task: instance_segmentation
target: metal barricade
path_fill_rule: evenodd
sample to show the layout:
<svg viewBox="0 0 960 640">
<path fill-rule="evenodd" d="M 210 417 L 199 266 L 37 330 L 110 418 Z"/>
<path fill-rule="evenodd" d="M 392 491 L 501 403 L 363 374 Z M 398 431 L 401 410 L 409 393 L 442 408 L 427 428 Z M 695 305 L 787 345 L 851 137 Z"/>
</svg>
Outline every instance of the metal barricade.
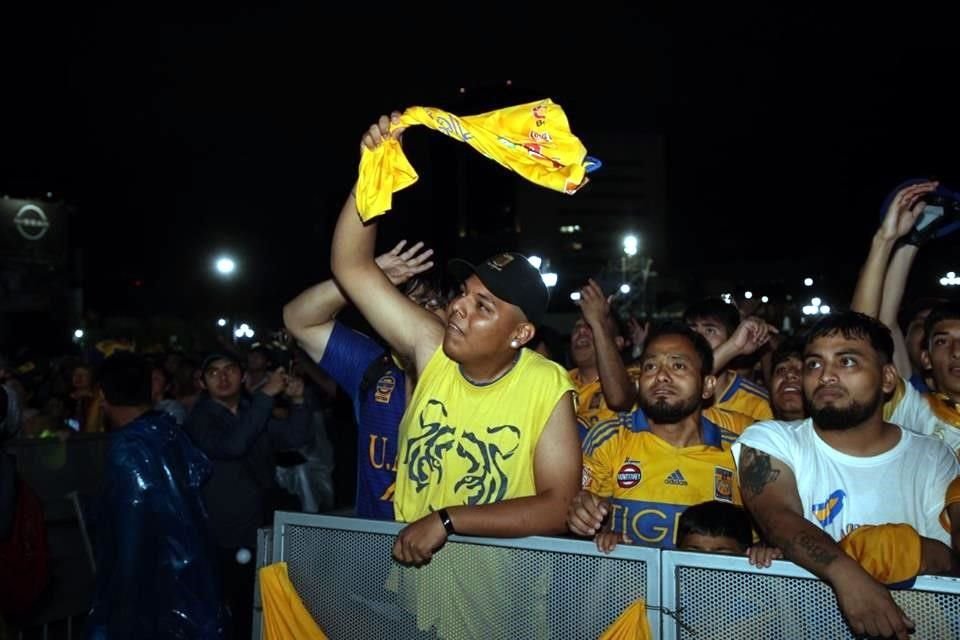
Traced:
<svg viewBox="0 0 960 640">
<path fill-rule="evenodd" d="M 599 553 L 592 542 L 557 538 L 533 537 L 514 540 L 453 536 L 425 568 L 403 568 L 391 559 L 391 548 L 402 524 L 341 517 L 278 513 L 275 518 L 273 561 L 287 561 L 291 581 L 313 616 L 331 638 L 527 638 L 596 638 L 637 598 L 644 599 L 655 638 L 659 638 L 659 553 L 656 549 L 622 546 L 610 555 Z"/>
<path fill-rule="evenodd" d="M 764 569 L 753 568 L 745 557 L 674 551 L 665 551 L 661 553 L 663 607 L 675 613 L 663 618 L 663 639 L 668 640 L 686 640 L 710 638 L 736 638 L 744 640 L 765 640 L 805 638 L 854 638 L 839 610 L 835 595 L 828 585 L 800 567 L 785 561 L 775 561 L 771 567 Z M 912 638 L 938 640 L 960 637 L 960 578 L 919 577 L 911 590 L 892 590 L 893 598 L 917 626 Z"/>
</svg>

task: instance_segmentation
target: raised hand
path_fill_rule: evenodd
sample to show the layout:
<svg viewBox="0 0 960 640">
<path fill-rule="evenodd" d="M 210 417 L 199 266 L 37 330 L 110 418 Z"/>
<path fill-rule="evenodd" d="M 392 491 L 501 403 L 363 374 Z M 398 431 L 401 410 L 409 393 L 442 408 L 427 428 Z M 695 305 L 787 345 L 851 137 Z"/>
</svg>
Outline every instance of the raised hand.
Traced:
<svg viewBox="0 0 960 640">
<path fill-rule="evenodd" d="M 401 240 L 392 250 L 379 256 L 374 260 L 393 285 L 399 285 L 404 283 L 414 276 L 430 269 L 435 264 L 428 259 L 434 254 L 433 249 L 421 250 L 424 246 L 424 242 L 418 242 L 404 251 L 407 240 Z"/>
</svg>

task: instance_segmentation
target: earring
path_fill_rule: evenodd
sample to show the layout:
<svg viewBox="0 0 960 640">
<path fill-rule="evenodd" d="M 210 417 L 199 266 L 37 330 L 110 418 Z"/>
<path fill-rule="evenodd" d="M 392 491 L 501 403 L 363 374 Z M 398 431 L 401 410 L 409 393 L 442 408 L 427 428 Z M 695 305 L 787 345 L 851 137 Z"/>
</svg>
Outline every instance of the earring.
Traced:
<svg viewBox="0 0 960 640">
<path fill-rule="evenodd" d="M 520 345 L 519 342 L 515 339 L 511 341 L 510 346 L 515 349 L 519 348 Z"/>
</svg>

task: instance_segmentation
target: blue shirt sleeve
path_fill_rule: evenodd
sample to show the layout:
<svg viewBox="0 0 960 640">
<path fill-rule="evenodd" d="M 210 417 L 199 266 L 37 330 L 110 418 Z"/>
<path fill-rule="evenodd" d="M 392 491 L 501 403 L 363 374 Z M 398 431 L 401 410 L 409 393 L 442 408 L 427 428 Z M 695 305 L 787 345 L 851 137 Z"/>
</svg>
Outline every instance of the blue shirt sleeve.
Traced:
<svg viewBox="0 0 960 640">
<path fill-rule="evenodd" d="M 355 407 L 358 405 L 360 393 L 359 388 L 364 375 L 370 364 L 384 353 L 385 349 L 371 338 L 351 329 L 339 322 L 335 322 L 323 356 L 317 364 L 327 372 L 350 397 Z"/>
</svg>

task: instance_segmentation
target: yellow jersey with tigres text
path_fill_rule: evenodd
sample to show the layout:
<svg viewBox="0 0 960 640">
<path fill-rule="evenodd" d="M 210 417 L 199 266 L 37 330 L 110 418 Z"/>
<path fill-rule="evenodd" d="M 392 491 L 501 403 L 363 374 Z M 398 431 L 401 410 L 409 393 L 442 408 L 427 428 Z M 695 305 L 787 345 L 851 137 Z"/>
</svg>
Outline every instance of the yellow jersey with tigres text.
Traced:
<svg viewBox="0 0 960 640">
<path fill-rule="evenodd" d="M 583 444 L 583 488 L 599 496 L 610 499 L 612 531 L 625 532 L 633 543 L 668 548 L 674 548 L 677 524 L 682 513 L 689 506 L 713 500 L 742 504 L 730 444 L 734 436 L 701 416 L 701 444 L 682 448 L 675 447 L 651 432 L 643 412 L 633 412 L 631 423 L 625 424 L 618 420 L 596 425 L 589 433 Z"/>
</svg>

